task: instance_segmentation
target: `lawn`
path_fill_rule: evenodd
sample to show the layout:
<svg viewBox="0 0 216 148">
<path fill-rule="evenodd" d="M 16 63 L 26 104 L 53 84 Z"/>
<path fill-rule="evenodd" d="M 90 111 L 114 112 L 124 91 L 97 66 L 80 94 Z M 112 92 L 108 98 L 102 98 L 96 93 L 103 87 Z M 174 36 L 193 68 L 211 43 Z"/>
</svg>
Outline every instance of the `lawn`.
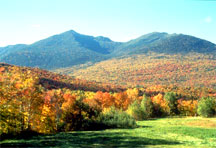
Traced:
<svg viewBox="0 0 216 148">
<path fill-rule="evenodd" d="M 216 147 L 216 118 L 210 118 L 192 117 L 189 118 L 167 118 L 157 119 L 145 121 L 140 121 L 136 123 L 140 126 L 135 129 L 116 129 L 97 131 L 80 131 L 76 132 L 60 133 L 53 135 L 49 135 L 37 136 L 26 139 L 8 140 L 0 141 L 1 147 L 64 147 L 148 147 L 159 148 L 166 147 L 189 148 L 194 147 L 199 148 Z"/>
</svg>

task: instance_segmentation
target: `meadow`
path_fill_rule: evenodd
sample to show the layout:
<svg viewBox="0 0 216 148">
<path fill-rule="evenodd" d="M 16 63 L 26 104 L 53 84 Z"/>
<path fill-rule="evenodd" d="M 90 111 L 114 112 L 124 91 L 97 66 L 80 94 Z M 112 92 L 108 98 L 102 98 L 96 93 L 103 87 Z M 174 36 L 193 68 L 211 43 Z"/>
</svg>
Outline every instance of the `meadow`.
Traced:
<svg viewBox="0 0 216 148">
<path fill-rule="evenodd" d="M 83 131 L 63 132 L 55 134 L 49 134 L 30 137 L 26 139 L 22 139 L 4 140 L 0 142 L 1 147 L 93 147 L 91 148 L 98 147 L 147 147 L 160 148 L 164 147 L 169 148 L 175 147 L 182 148 L 210 148 L 216 147 L 216 118 L 189 117 L 184 118 L 164 118 L 154 119 L 143 121 L 137 121 L 138 127 L 134 129 L 110 129 L 98 131 Z"/>
</svg>

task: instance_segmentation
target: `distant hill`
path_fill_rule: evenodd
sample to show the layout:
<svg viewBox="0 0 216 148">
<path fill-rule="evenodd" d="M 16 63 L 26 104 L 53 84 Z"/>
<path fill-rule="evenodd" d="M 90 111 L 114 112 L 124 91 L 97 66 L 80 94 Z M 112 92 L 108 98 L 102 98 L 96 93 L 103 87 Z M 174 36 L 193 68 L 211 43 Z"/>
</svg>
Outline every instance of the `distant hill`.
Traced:
<svg viewBox="0 0 216 148">
<path fill-rule="evenodd" d="M 126 42 L 122 43 L 113 41 L 108 38 L 100 36 L 96 37 L 85 35 L 80 34 L 72 30 L 56 35 L 55 35 L 43 40 L 37 42 L 30 45 L 17 45 L 4 47 L 0 48 L 0 62 L 4 62 L 8 63 L 22 66 L 37 67 L 49 70 L 54 70 L 54 69 L 70 67 L 88 63 L 94 63 L 110 59 L 115 58 L 133 55 L 141 55 L 151 53 L 180 54 L 184 55 L 192 52 L 197 53 L 216 55 L 216 45 L 208 41 L 197 38 L 192 36 L 180 34 L 174 34 L 160 33 L 156 32 L 144 35 L 136 39 Z"/>
</svg>

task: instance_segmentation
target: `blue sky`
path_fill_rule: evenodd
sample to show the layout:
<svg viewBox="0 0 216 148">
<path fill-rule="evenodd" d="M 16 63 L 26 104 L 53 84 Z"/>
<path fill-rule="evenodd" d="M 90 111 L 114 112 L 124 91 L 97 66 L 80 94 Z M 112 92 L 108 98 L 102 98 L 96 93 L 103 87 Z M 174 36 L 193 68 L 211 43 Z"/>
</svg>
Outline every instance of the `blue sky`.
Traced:
<svg viewBox="0 0 216 148">
<path fill-rule="evenodd" d="M 208 40 L 212 42 L 216 43 L 216 1 L 212 0 L 0 0 L 0 47 L 19 43 L 30 44 L 34 42 L 48 37 L 57 34 L 70 30 L 74 30 L 82 34 L 97 36 L 105 36 L 115 41 L 127 41 L 138 37 L 144 34 L 152 32 L 157 32 L 180 33 L 191 35 Z"/>
</svg>

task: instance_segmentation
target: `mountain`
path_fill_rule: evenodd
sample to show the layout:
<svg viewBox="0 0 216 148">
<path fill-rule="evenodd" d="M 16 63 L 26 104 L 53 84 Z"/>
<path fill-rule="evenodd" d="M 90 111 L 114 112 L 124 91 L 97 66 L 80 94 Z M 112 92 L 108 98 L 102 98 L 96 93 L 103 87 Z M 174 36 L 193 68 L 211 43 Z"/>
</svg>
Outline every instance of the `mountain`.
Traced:
<svg viewBox="0 0 216 148">
<path fill-rule="evenodd" d="M 52 69 L 62 67 L 66 67 L 84 63 L 89 62 L 94 62 L 106 59 L 108 54 L 117 46 L 121 43 L 114 42 L 107 38 L 99 36 L 100 37 L 95 37 L 86 35 L 82 35 L 72 30 L 58 35 L 55 35 L 46 39 L 42 40 L 30 45 L 22 45 L 9 46 L 4 48 L 0 48 L 0 61 L 8 63 L 22 66 L 39 67 L 45 69 Z"/>
<path fill-rule="evenodd" d="M 6 47 L 2 48 L 4 47 L 0 47 L 0 59 L 7 56 L 8 55 L 12 53 L 20 50 L 21 49 L 26 47 L 27 45 L 22 44 L 18 44 L 16 45 L 10 45 Z"/>
<path fill-rule="evenodd" d="M 91 65 L 98 62 L 114 58 L 125 57 L 123 56 L 140 55 L 153 53 L 162 54 L 160 53 L 169 54 L 181 54 L 198 53 L 216 55 L 216 45 L 208 41 L 197 38 L 192 36 L 180 34 L 174 34 L 160 33 L 156 32 L 144 35 L 136 39 L 123 43 L 119 42 L 115 42 L 105 37 L 100 36 L 96 37 L 85 35 L 80 34 L 72 30 L 56 35 L 55 35 L 43 40 L 37 42 L 30 45 L 17 45 L 4 47 L 0 48 L 0 62 L 4 62 L 8 63 L 22 66 L 37 67 L 50 70 L 61 68 L 76 66 L 83 64 Z"/>
<path fill-rule="evenodd" d="M 136 39 L 131 40 L 120 45 L 113 53 L 113 55 L 126 55 L 135 53 L 137 49 L 141 49 L 147 47 L 157 41 L 167 37 L 168 36 L 170 35 L 166 33 L 162 33 L 154 32 L 152 33 L 150 33 L 142 36 Z"/>
<path fill-rule="evenodd" d="M 175 34 L 159 33 L 155 32 L 140 37 L 138 38 L 125 43 L 117 47 L 117 48 L 114 52 L 115 57 L 116 56 L 123 55 L 142 54 L 150 52 L 162 53 L 171 54 L 178 54 L 178 53 L 182 54 L 186 54 L 191 52 L 204 53 L 211 53 L 215 54 L 216 52 L 216 45 L 208 41 L 197 38 L 192 36 L 180 34 Z"/>
</svg>

